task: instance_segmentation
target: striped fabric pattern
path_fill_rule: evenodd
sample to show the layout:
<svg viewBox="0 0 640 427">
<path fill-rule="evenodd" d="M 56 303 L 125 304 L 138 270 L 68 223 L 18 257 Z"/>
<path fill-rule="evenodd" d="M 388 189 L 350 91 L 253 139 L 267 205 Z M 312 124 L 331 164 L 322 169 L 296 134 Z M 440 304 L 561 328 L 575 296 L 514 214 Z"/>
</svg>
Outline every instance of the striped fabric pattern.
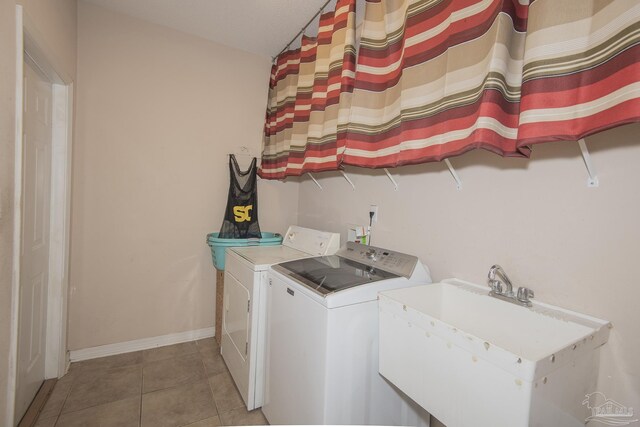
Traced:
<svg viewBox="0 0 640 427">
<path fill-rule="evenodd" d="M 338 152 L 342 150 L 337 134 L 338 122 L 347 123 L 349 111 L 349 95 L 353 88 L 355 73 L 355 0 L 338 0 L 334 11 L 321 15 L 317 37 L 303 36 L 300 49 L 286 51 L 278 57 L 272 68 L 264 133 L 262 162 L 259 173 L 262 178 L 277 179 L 313 171 L 336 170 L 339 166 Z"/>
<path fill-rule="evenodd" d="M 272 65 L 264 133 L 262 159 L 258 174 L 261 178 L 277 179 L 284 178 L 287 164 L 294 118 L 295 103 L 297 94 L 297 87 L 301 49 L 287 51 L 281 54 Z"/>
<path fill-rule="evenodd" d="M 389 167 L 440 160 L 476 148 L 484 148 L 502 155 L 519 156 L 528 155 L 528 148 L 517 148 L 518 119 L 527 13 L 527 7 L 514 0 L 368 0 L 363 24 L 350 117 L 347 125 L 340 131 L 345 133 L 344 164 L 368 167 Z"/>
<path fill-rule="evenodd" d="M 638 121 L 640 117 L 640 0 L 443 0 L 367 0 L 350 117 L 340 131 L 345 147 L 342 163 L 365 167 L 387 167 L 441 160 L 477 148 L 483 148 L 504 156 L 529 156 L 531 144 L 559 140 L 574 140 L 617 125 Z"/>
<path fill-rule="evenodd" d="M 518 137 L 518 146 L 522 147 L 536 143 L 560 140 L 575 140 L 612 127 L 638 121 L 640 117 L 640 0 L 536 0 L 530 5 L 524 62 L 520 119 Z"/>
<path fill-rule="evenodd" d="M 335 14 L 325 14 L 318 39 L 304 39 L 300 50 L 283 53 L 274 66 L 265 134 L 262 176 L 274 178 L 339 168 L 344 164 L 372 168 L 391 167 L 441 160 L 479 147 L 504 156 L 529 157 L 532 144 L 562 140 L 573 141 L 609 128 L 640 121 L 640 0 L 367 0 L 354 76 L 353 1 L 338 1 Z M 343 13 L 347 13 L 349 32 L 340 32 Z"/>
</svg>

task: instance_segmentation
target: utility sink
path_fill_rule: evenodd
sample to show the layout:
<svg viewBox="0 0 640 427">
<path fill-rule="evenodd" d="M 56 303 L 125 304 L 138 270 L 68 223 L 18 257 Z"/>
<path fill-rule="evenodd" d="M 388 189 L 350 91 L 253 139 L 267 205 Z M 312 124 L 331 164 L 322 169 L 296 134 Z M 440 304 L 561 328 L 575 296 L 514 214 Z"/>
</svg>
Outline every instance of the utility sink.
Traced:
<svg viewBox="0 0 640 427">
<path fill-rule="evenodd" d="M 380 322 L 379 371 L 383 376 L 449 427 L 464 426 L 583 426 L 590 413 L 582 403 L 586 394 L 596 391 L 599 354 L 598 348 L 607 342 L 611 326 L 609 322 L 535 301 L 531 309 L 491 297 L 488 287 L 451 279 L 439 283 L 384 292 L 379 295 Z"/>
</svg>

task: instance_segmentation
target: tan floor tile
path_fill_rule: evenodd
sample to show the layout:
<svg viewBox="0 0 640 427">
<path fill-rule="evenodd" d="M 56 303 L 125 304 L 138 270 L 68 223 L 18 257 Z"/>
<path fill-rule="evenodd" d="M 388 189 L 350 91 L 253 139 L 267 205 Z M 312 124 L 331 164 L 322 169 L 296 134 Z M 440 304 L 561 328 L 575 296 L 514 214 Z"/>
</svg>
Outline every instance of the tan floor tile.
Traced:
<svg viewBox="0 0 640 427">
<path fill-rule="evenodd" d="M 223 358 L 220 354 L 212 354 L 208 355 L 203 355 L 202 358 L 204 365 L 205 372 L 207 376 L 213 376 L 222 373 L 227 372 L 228 370 Z"/>
<path fill-rule="evenodd" d="M 220 355 L 220 348 L 217 343 L 212 337 L 207 339 L 201 340 L 196 341 L 197 347 L 200 353 L 204 356 L 213 356 Z"/>
<path fill-rule="evenodd" d="M 244 402 L 233 381 L 232 376 L 227 372 L 218 374 L 209 378 L 209 381 L 211 388 L 218 412 L 222 413 L 240 407 L 244 407 Z"/>
<path fill-rule="evenodd" d="M 261 410 L 257 409 L 252 411 L 248 411 L 243 407 L 241 408 L 237 408 L 227 412 L 224 412 L 219 415 L 222 425 L 227 426 L 262 425 L 269 425 Z"/>
<path fill-rule="evenodd" d="M 80 427 L 89 426 L 112 427 L 138 427 L 140 419 L 140 397 L 136 396 L 130 398 L 92 407 L 78 411 L 62 414 L 58 420 L 56 427 Z"/>
<path fill-rule="evenodd" d="M 72 363 L 70 369 L 70 373 L 83 373 L 87 371 L 95 371 L 103 369 L 110 369 L 141 364 L 142 362 L 142 351 L 135 351 L 137 352 L 132 352 L 99 358 L 76 362 Z"/>
<path fill-rule="evenodd" d="M 142 412 L 144 426 L 163 426 L 216 427 L 222 424 L 262 424 L 266 421 L 260 412 L 248 412 L 220 354 L 220 349 L 213 338 L 196 341 L 75 363 L 71 365 L 70 373 L 58 381 L 38 421 L 37 427 L 70 426 L 81 425 L 86 426 L 137 425 Z M 218 410 L 226 412 L 226 418 L 217 415 Z M 137 412 L 139 417 L 128 416 Z M 143 386 L 146 393 L 141 397 Z"/>
<path fill-rule="evenodd" d="M 143 393 L 145 393 L 184 384 L 190 383 L 206 378 L 203 362 L 199 354 L 194 353 L 185 356 L 151 362 L 144 365 L 143 372 Z"/>
<path fill-rule="evenodd" d="M 57 417 L 51 417 L 47 418 L 38 418 L 37 422 L 35 423 L 33 427 L 54 427 L 57 420 Z"/>
<path fill-rule="evenodd" d="M 207 419 L 199 421 L 195 423 L 189 424 L 184 427 L 217 427 L 221 426 L 220 420 L 218 416 L 214 417 L 208 418 Z"/>
<path fill-rule="evenodd" d="M 177 357 L 198 352 L 196 342 L 192 341 L 178 344 L 160 347 L 143 351 L 143 362 L 145 363 Z"/>
<path fill-rule="evenodd" d="M 207 380 L 203 380 L 198 382 L 145 394 L 142 397 L 142 427 L 182 426 L 216 416 L 217 413 Z"/>
<path fill-rule="evenodd" d="M 210 338 L 206 338 L 200 339 L 195 341 L 197 346 L 200 347 L 204 347 L 217 346 L 217 342 L 216 342 L 214 337 L 208 337 Z"/>
<path fill-rule="evenodd" d="M 142 381 L 142 365 L 133 366 L 103 370 L 95 372 L 87 371 L 78 376 L 75 380 L 68 397 L 62 409 L 62 413 L 71 412 L 102 404 L 141 395 Z"/>
<path fill-rule="evenodd" d="M 58 416 L 68 395 L 73 383 L 74 376 L 72 374 L 68 374 L 57 381 L 54 388 L 39 416 L 40 419 L 45 419 Z"/>
</svg>

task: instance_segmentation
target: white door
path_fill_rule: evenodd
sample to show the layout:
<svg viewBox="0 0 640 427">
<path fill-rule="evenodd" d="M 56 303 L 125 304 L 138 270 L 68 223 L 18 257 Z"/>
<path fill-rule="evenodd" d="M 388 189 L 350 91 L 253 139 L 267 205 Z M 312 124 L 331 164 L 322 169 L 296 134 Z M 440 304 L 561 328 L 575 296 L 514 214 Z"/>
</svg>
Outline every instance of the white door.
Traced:
<svg viewBox="0 0 640 427">
<path fill-rule="evenodd" d="M 24 414 L 44 380 L 45 372 L 46 320 L 48 281 L 51 178 L 52 110 L 52 85 L 25 62 L 24 90 L 23 139 L 23 165 L 21 259 L 19 305 L 17 385 L 16 396 L 16 419 L 19 420 Z"/>
</svg>

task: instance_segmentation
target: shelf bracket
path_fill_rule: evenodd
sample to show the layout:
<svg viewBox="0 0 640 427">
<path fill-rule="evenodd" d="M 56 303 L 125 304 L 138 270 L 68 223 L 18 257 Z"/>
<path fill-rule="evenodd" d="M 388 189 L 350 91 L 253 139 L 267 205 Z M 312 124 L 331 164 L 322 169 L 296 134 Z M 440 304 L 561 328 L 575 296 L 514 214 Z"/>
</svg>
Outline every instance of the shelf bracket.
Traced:
<svg viewBox="0 0 640 427">
<path fill-rule="evenodd" d="M 390 173 L 387 168 L 385 168 L 383 169 L 387 176 L 394 186 L 394 190 L 397 191 L 398 189 L 398 184 L 391 174 Z"/>
<path fill-rule="evenodd" d="M 345 172 L 341 170 L 342 171 L 340 171 L 343 176 L 352 187 L 353 191 L 355 191 L 355 186 L 351 179 L 349 178 Z"/>
<path fill-rule="evenodd" d="M 323 187 L 321 185 L 311 173 L 307 173 L 307 174 L 311 179 L 318 187 L 321 190 L 323 190 Z"/>
<path fill-rule="evenodd" d="M 456 183 L 457 190 L 461 190 L 462 188 L 462 182 L 459 176 L 449 160 L 450 159 L 444 159 L 444 161 L 448 169 Z"/>
<path fill-rule="evenodd" d="M 587 187 L 599 187 L 599 180 L 589 152 L 584 138 L 578 140 L 578 142 L 581 152 L 582 157 L 586 167 L 589 176 L 587 180 Z"/>
</svg>

